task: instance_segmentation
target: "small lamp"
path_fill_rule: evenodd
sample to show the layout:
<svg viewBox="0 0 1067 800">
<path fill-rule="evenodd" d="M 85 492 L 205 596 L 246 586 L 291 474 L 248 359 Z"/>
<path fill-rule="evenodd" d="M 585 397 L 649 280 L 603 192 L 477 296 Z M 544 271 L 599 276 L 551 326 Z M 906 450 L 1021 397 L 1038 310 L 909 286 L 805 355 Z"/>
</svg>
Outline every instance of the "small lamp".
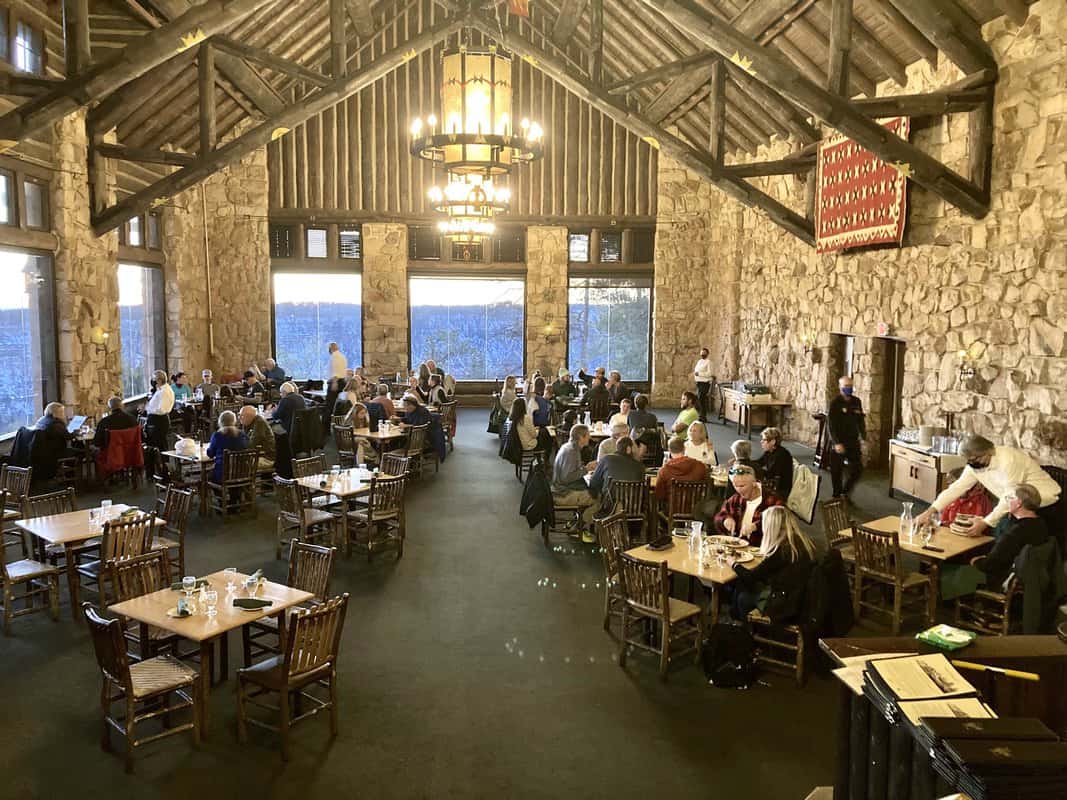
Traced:
<svg viewBox="0 0 1067 800">
<path fill-rule="evenodd" d="M 815 335 L 811 333 L 805 332 L 800 335 L 800 341 L 803 347 L 804 354 L 811 354 L 814 350 L 816 339 Z"/>
<path fill-rule="evenodd" d="M 959 364 L 958 373 L 959 379 L 961 383 L 965 383 L 975 377 L 976 371 L 974 363 L 975 359 L 967 349 L 962 349 L 957 352 L 957 356 Z"/>
<path fill-rule="evenodd" d="M 110 334 L 100 326 L 97 326 L 92 329 L 90 337 L 91 342 L 96 346 L 98 352 L 106 352 Z"/>
</svg>

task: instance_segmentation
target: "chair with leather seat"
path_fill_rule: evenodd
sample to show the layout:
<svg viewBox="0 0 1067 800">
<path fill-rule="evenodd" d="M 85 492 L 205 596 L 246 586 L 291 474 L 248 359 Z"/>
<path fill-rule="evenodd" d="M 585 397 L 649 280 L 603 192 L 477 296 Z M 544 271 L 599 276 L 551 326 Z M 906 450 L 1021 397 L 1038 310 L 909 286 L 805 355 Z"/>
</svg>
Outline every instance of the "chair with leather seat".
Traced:
<svg viewBox="0 0 1067 800">
<path fill-rule="evenodd" d="M 337 666 L 340 641 L 349 597 L 347 593 L 312 608 L 295 612 L 290 619 L 283 652 L 237 672 L 238 734 L 240 743 L 247 743 L 248 723 L 280 733 L 282 759 L 288 761 L 290 730 L 292 726 L 322 711 L 330 712 L 330 736 L 335 737 L 338 731 L 337 684 Z M 279 712 L 279 724 L 275 726 L 248 715 L 250 705 Z M 279 706 L 269 705 L 257 699 L 271 693 L 279 695 Z M 328 690 L 325 699 L 311 693 L 319 686 Z M 299 703 L 294 711 L 291 703 L 294 695 L 298 695 Z M 306 702 L 307 711 L 300 711 Z"/>
</svg>

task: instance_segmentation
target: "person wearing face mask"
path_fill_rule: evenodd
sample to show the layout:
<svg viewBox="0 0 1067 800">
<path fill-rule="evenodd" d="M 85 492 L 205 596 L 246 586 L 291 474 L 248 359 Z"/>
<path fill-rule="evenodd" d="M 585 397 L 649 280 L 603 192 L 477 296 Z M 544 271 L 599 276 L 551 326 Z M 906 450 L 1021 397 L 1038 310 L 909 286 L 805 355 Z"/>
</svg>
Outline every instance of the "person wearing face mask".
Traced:
<svg viewBox="0 0 1067 800">
<path fill-rule="evenodd" d="M 983 518 L 976 519 L 969 531 L 970 536 L 984 535 L 988 529 L 995 528 L 1009 515 L 1010 499 L 1014 487 L 1024 484 L 1031 486 L 1039 495 L 1038 514 L 1047 522 L 1049 529 L 1061 537 L 1063 533 L 1061 519 L 1060 486 L 1036 461 L 1023 451 L 1015 448 L 994 445 L 990 440 L 978 435 L 969 435 L 961 442 L 959 453 L 968 463 L 960 477 L 937 496 L 931 506 L 916 518 L 918 525 L 927 522 L 935 511 L 939 512 L 953 501 L 962 496 L 977 483 L 981 483 L 998 501 L 993 510 Z"/>
<path fill-rule="evenodd" d="M 862 458 L 861 443 L 866 434 L 865 417 L 860 399 L 854 395 L 852 377 L 844 376 L 839 379 L 839 393 L 830 404 L 827 419 L 832 450 L 830 466 L 834 497 L 849 495 L 862 474 Z"/>
</svg>

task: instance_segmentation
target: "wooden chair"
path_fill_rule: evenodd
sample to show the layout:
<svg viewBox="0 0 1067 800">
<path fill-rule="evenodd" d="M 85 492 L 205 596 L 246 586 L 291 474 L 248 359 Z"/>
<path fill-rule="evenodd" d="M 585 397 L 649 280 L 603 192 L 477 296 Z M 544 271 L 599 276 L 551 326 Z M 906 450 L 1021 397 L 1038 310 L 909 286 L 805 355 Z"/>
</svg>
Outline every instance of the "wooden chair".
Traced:
<svg viewBox="0 0 1067 800">
<path fill-rule="evenodd" d="M 387 452 L 382 455 L 380 465 L 380 474 L 387 476 L 401 476 L 407 474 L 410 460 L 407 456 L 397 453 L 391 452 Z"/>
<path fill-rule="evenodd" d="M 21 513 L 22 499 L 29 495 L 32 476 L 32 467 L 25 468 L 8 465 L 4 465 L 0 470 L 0 492 L 3 492 L 3 505 L 0 510 Z M 2 544 L 5 551 L 8 546 L 16 545 L 20 547 L 22 558 L 29 558 L 29 553 L 26 538 L 20 531 L 8 528 L 5 523 L 3 529 Z"/>
<path fill-rule="evenodd" d="M 620 512 L 594 522 L 605 571 L 604 629 L 610 633 L 612 617 L 616 617 L 621 620 L 624 601 L 619 580 L 619 553 L 624 552 L 630 547 L 628 526 L 625 514 Z"/>
<path fill-rule="evenodd" d="M 696 507 L 705 500 L 709 491 L 709 484 L 708 480 L 698 481 L 688 481 L 672 480 L 669 488 L 667 512 L 659 512 L 658 517 L 660 521 L 666 524 L 668 534 L 681 522 L 687 522 L 695 519 L 694 512 Z"/>
<path fill-rule="evenodd" d="M 357 467 L 357 448 L 353 432 L 353 428 L 349 426 L 335 424 L 333 427 L 333 434 L 338 454 L 340 466 L 345 469 Z"/>
<path fill-rule="evenodd" d="M 445 439 L 450 451 L 454 451 L 454 440 L 457 423 L 457 401 L 454 400 L 440 405 L 439 409 L 440 413 L 440 421 L 444 433 Z"/>
<path fill-rule="evenodd" d="M 959 627 L 983 634 L 998 636 L 1005 636 L 1010 634 L 1018 621 L 1012 617 L 1012 606 L 1016 599 L 1021 596 L 1018 580 L 1012 574 L 1003 593 L 986 588 L 979 588 L 973 594 L 957 598 L 955 605 L 955 624 Z"/>
<path fill-rule="evenodd" d="M 752 610 L 747 616 L 751 634 L 756 645 L 755 661 L 769 668 L 782 670 L 794 675 L 797 685 L 803 687 L 806 681 L 805 658 L 805 634 L 800 626 L 794 624 L 778 625 L 758 610 Z"/>
<path fill-rule="evenodd" d="M 408 470 L 410 475 L 421 477 L 423 472 L 425 452 L 427 443 L 429 424 L 410 426 L 407 433 L 407 441 L 402 453 L 408 458 Z"/>
<path fill-rule="evenodd" d="M 932 575 L 904 572 L 898 533 L 877 531 L 855 523 L 852 527 L 856 561 L 853 595 L 854 617 L 859 621 L 863 608 L 890 616 L 893 636 L 899 635 L 905 608 L 910 608 L 913 595 L 923 604 L 919 610 L 923 618 L 923 624 L 929 625 L 934 615 L 934 606 L 937 590 Z M 864 582 L 870 582 L 874 588 L 892 593 L 892 607 L 888 608 L 881 604 L 864 599 Z"/>
<path fill-rule="evenodd" d="M 329 471 L 325 454 L 321 452 L 308 457 L 292 459 L 292 471 L 294 479 L 309 477 L 320 475 Z M 330 494 L 317 490 L 311 490 L 301 486 L 301 490 L 315 508 L 322 508 L 340 503 L 338 498 Z"/>
<path fill-rule="evenodd" d="M 75 493 L 73 488 L 67 488 L 62 490 L 40 495 L 23 497 L 20 516 L 24 520 L 73 512 L 75 508 Z M 60 562 L 65 560 L 66 548 L 62 545 L 46 544 L 44 548 L 44 560 L 53 566 L 63 566 Z M 99 549 L 99 539 L 87 543 L 74 549 L 75 556 L 80 562 L 95 556 Z M 28 557 L 25 546 L 23 546 L 23 557 Z"/>
<path fill-rule="evenodd" d="M 589 413 L 591 422 L 606 422 L 610 419 L 611 413 L 611 402 L 610 397 L 605 396 L 603 397 L 595 398 L 589 401 Z"/>
<path fill-rule="evenodd" d="M 346 545 L 350 551 L 352 544 L 366 552 L 368 561 L 376 550 L 395 549 L 398 561 L 402 556 L 406 530 L 404 510 L 404 498 L 407 481 L 407 475 L 394 477 L 377 475 L 371 478 L 366 507 L 353 509 L 348 512 L 348 523 L 349 540 Z"/>
<path fill-rule="evenodd" d="M 347 593 L 309 609 L 296 612 L 291 619 L 283 653 L 238 671 L 238 736 L 242 743 L 247 742 L 247 724 L 251 723 L 280 733 L 282 760 L 289 760 L 289 733 L 291 726 L 323 710 L 330 710 L 331 736 L 336 736 L 338 729 L 337 688 L 337 664 L 340 641 L 349 597 Z M 278 711 L 281 718 L 277 727 L 252 718 L 247 713 L 249 704 Z M 309 710 L 292 716 L 290 700 L 294 693 L 310 704 Z M 255 698 L 268 693 L 278 693 L 280 702 L 277 707 L 258 702 Z M 307 691 L 323 684 L 329 691 L 325 701 Z"/>
<path fill-rule="evenodd" d="M 87 601 L 82 607 L 92 638 L 98 665 L 102 675 L 101 706 L 103 721 L 101 745 L 106 752 L 111 751 L 109 731 L 113 728 L 123 735 L 126 741 L 125 766 L 127 773 L 132 772 L 135 748 L 155 740 L 192 730 L 194 744 L 199 745 L 201 710 L 199 704 L 199 674 L 171 656 L 159 656 L 131 664 L 127 655 L 122 624 L 118 619 L 104 620 Z M 136 726 L 142 722 L 161 717 L 164 724 L 163 731 L 141 739 L 136 738 Z M 186 708 L 192 709 L 192 720 L 176 726 L 170 723 L 171 715 Z M 112 705 L 117 702 L 124 703 L 124 715 L 112 716 Z M 171 696 L 176 696 L 180 702 L 172 705 Z"/>
<path fill-rule="evenodd" d="M 331 415 L 330 419 L 331 421 L 331 428 L 341 427 L 345 426 L 349 426 L 346 415 Z"/>
<path fill-rule="evenodd" d="M 290 545 L 288 575 L 285 586 L 309 592 L 314 598 L 299 607 L 307 608 L 325 602 L 328 597 L 328 587 L 332 572 L 333 559 L 337 549 L 330 547 L 325 547 L 293 539 Z M 253 658 L 262 653 L 277 654 L 281 652 L 278 637 L 278 616 L 268 616 L 242 627 L 244 662 L 246 667 L 251 666 Z"/>
<path fill-rule="evenodd" d="M 660 654 L 660 677 L 665 681 L 670 661 L 695 651 L 696 663 L 700 661 L 703 636 L 703 615 L 699 606 L 670 597 L 670 576 L 665 562 L 654 563 L 642 561 L 623 552 L 618 554 L 620 583 L 623 598 L 619 661 L 620 667 L 625 667 L 628 648 L 632 646 Z M 631 618 L 656 622 L 660 627 L 659 645 L 650 642 L 643 631 L 632 632 L 630 626 Z M 685 644 L 689 639 L 694 641 L 684 649 L 672 653 L 674 646 Z"/>
<path fill-rule="evenodd" d="M 227 450 L 223 455 L 223 470 L 221 482 L 208 481 L 210 510 L 220 514 L 227 523 L 234 514 L 246 513 L 254 516 L 256 492 L 255 485 L 259 454 L 258 448 L 241 450 Z"/>
<path fill-rule="evenodd" d="M 155 526 L 155 512 L 122 519 L 109 520 L 104 523 L 100 546 L 99 558 L 79 565 L 77 569 L 83 588 L 92 588 L 97 592 L 99 605 L 103 606 L 107 604 L 107 595 L 106 586 L 110 561 L 140 555 L 150 550 Z"/>
<path fill-rule="evenodd" d="M 280 559 L 283 546 L 290 546 L 295 542 L 306 542 L 324 540 L 332 543 L 336 541 L 340 518 L 331 512 L 312 506 L 297 480 L 289 480 L 279 477 L 274 477 L 275 491 L 279 507 L 279 511 L 276 528 L 276 559 Z"/>
<path fill-rule="evenodd" d="M 837 497 L 820 502 L 824 534 L 828 547 L 836 549 L 840 552 L 850 584 L 854 584 L 855 566 L 855 548 L 850 537 L 840 532 L 849 529 L 853 526 L 851 518 L 847 497 Z"/>
<path fill-rule="evenodd" d="M 174 568 L 173 577 L 177 579 L 185 576 L 185 540 L 187 523 L 192 504 L 193 491 L 187 489 L 183 490 L 174 486 L 167 486 L 162 499 L 157 496 L 156 505 L 157 514 L 166 522 L 156 535 L 153 544 L 154 549 L 167 551 L 169 564 Z"/>
<path fill-rule="evenodd" d="M 108 565 L 110 584 L 116 603 L 122 602 L 167 588 L 171 585 L 172 579 L 167 549 L 154 549 L 140 555 L 111 560 Z M 140 622 L 124 623 L 124 635 L 128 642 L 128 655 L 135 660 L 141 660 L 159 655 L 165 650 L 177 656 L 177 647 L 181 637 L 171 632 L 155 626 L 147 626 L 147 638 L 142 638 Z"/>
<path fill-rule="evenodd" d="M 620 481 L 616 480 L 611 482 L 609 489 L 611 497 L 615 504 L 615 512 L 624 514 L 629 531 L 632 535 L 634 524 L 638 526 L 637 536 L 630 536 L 633 541 L 641 542 L 648 541 L 649 521 L 649 490 L 647 484 L 643 481 Z"/>
<path fill-rule="evenodd" d="M 6 548 L 0 548 L 0 582 L 2 586 L 3 631 L 5 636 L 9 636 L 11 631 L 11 621 L 16 617 L 40 611 L 51 610 L 53 619 L 58 621 L 59 609 L 59 570 L 53 565 L 36 561 L 27 557 L 8 563 L 6 556 Z M 38 605 L 38 598 L 43 598 L 47 601 Z M 14 591 L 19 587 L 23 588 L 21 592 Z M 16 610 L 16 604 L 23 606 Z M 0 489 L 0 495 L 5 493 Z"/>
</svg>

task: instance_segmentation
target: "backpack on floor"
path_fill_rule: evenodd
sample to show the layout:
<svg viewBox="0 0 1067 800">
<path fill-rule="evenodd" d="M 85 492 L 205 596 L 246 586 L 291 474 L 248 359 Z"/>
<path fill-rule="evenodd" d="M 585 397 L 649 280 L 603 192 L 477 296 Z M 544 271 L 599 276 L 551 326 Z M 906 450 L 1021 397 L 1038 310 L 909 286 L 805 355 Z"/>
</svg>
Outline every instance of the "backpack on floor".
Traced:
<svg viewBox="0 0 1067 800">
<path fill-rule="evenodd" d="M 712 628 L 710 637 L 703 650 L 703 665 L 706 677 L 712 685 L 718 688 L 748 688 L 756 679 L 756 666 L 754 656 L 754 642 L 748 629 L 743 626 L 717 624 Z"/>
</svg>

